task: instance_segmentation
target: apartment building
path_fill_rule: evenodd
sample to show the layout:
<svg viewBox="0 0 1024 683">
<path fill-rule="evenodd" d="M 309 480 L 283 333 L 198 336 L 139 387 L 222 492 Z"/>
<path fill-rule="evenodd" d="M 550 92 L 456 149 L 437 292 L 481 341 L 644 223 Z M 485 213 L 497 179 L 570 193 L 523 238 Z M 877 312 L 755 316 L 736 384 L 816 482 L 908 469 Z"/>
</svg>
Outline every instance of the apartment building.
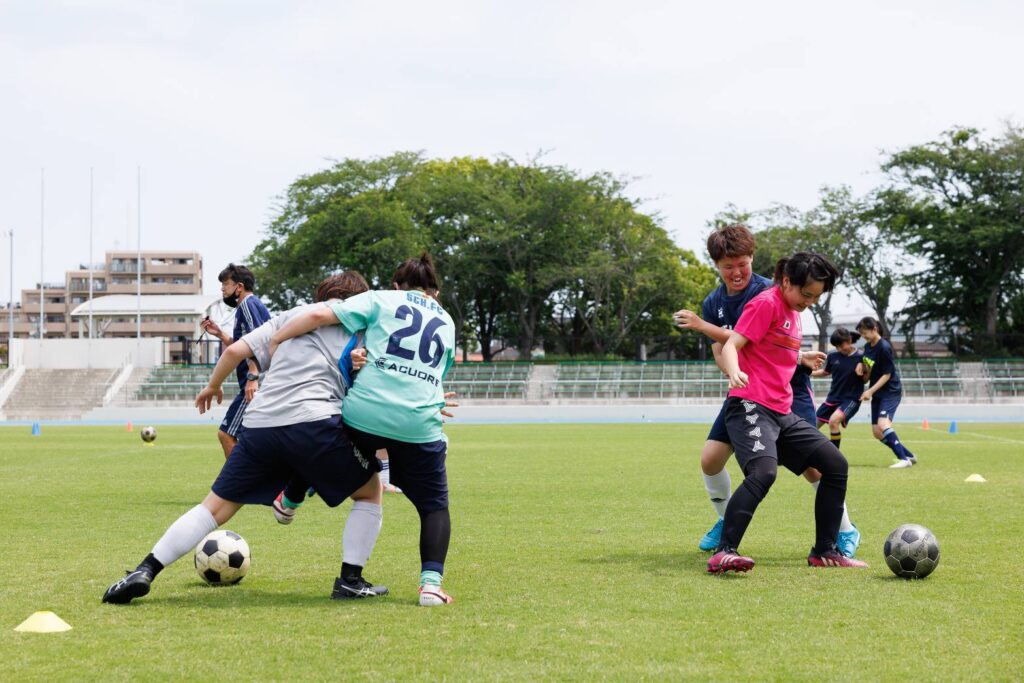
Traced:
<svg viewBox="0 0 1024 683">
<path fill-rule="evenodd" d="M 195 307 L 179 304 L 169 308 L 150 298 L 168 295 L 194 295 L 198 298 L 202 293 L 202 258 L 199 253 L 190 251 L 145 251 L 141 253 L 141 275 L 139 253 L 131 251 L 109 251 L 102 264 L 84 265 L 66 272 L 64 282 L 42 283 L 42 306 L 39 287 L 22 291 L 20 301 L 15 303 L 13 331 L 16 338 L 39 338 L 40 312 L 43 318 L 43 337 L 48 338 L 88 337 L 88 315 L 71 314 L 89 299 L 91 273 L 94 307 L 108 311 L 107 319 L 94 320 L 94 337 L 127 337 L 136 335 L 136 311 L 124 311 L 120 316 L 110 317 L 108 307 L 99 306 L 95 302 L 108 295 L 136 295 L 141 287 L 143 316 L 142 337 L 176 337 L 191 334 L 198 322 L 194 315 L 184 312 Z M 10 308 L 4 307 L 0 312 L 0 340 L 8 338 Z"/>
</svg>

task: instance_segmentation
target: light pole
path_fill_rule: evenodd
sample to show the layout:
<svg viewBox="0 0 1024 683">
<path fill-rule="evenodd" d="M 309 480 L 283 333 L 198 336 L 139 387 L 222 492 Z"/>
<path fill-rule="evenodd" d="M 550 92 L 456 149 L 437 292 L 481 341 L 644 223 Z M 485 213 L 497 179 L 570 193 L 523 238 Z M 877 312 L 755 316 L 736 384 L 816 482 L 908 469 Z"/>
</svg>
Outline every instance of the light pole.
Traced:
<svg viewBox="0 0 1024 683">
<path fill-rule="evenodd" d="M 9 290 L 10 294 L 9 305 L 8 333 L 7 356 L 7 365 L 11 366 L 12 351 L 14 335 L 14 302 L 13 295 L 14 289 L 13 285 L 14 281 L 14 261 L 13 257 L 14 249 L 14 231 L 11 229 L 5 233 L 9 238 L 10 251 L 9 260 L 9 267 L 10 279 Z"/>
</svg>

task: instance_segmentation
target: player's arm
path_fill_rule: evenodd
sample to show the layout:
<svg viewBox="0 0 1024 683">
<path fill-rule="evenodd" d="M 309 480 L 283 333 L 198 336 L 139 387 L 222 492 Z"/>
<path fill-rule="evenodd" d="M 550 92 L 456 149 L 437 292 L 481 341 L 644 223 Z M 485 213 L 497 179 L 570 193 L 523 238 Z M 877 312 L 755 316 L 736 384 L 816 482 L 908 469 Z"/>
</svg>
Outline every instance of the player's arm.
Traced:
<svg viewBox="0 0 1024 683">
<path fill-rule="evenodd" d="M 748 385 L 748 376 L 739 368 L 738 351 L 750 341 L 738 332 L 732 331 L 728 339 L 722 347 L 721 352 L 721 357 L 723 369 L 729 380 L 729 384 L 730 388 L 742 388 Z"/>
<path fill-rule="evenodd" d="M 215 397 L 219 405 L 222 401 L 223 393 L 221 386 L 224 381 L 242 361 L 250 358 L 253 354 L 252 350 L 244 340 L 239 340 L 228 347 L 221 356 L 212 372 L 207 386 L 196 396 L 195 405 L 202 414 L 209 410 Z"/>
<path fill-rule="evenodd" d="M 335 324 L 339 324 L 339 320 L 331 308 L 326 306 L 321 306 L 295 316 L 290 319 L 275 332 L 271 338 L 269 354 L 272 356 L 277 347 L 286 340 L 302 335 L 324 326 Z"/>
<path fill-rule="evenodd" d="M 818 370 L 823 364 L 827 357 L 825 353 L 820 351 L 808 351 L 800 353 L 800 364 L 813 371 Z"/>
<path fill-rule="evenodd" d="M 892 376 L 891 373 L 885 373 L 870 387 L 862 393 L 861 398 L 862 402 L 871 400 L 872 396 L 886 384 Z"/>
<path fill-rule="evenodd" d="M 725 342 L 714 342 L 711 347 L 714 361 L 721 371 L 725 374 L 727 373 L 722 361 L 721 351 Z"/>
<path fill-rule="evenodd" d="M 729 339 L 730 331 L 708 322 L 695 312 L 685 309 L 673 313 L 674 321 L 678 328 L 696 331 L 709 337 L 717 343 L 723 344 Z"/>
</svg>

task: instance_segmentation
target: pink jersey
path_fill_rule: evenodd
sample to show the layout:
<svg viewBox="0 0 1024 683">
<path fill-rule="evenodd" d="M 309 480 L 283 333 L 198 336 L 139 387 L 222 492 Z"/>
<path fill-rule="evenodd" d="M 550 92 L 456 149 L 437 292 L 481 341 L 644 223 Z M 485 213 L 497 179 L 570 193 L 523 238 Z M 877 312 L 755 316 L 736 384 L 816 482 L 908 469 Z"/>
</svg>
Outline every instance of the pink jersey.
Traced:
<svg viewBox="0 0 1024 683">
<path fill-rule="evenodd" d="M 780 289 L 776 286 L 761 293 L 747 303 L 734 330 L 750 341 L 738 351 L 740 369 L 748 375 L 748 385 L 743 388 L 730 390 L 729 395 L 748 399 L 781 414 L 788 414 L 791 410 L 793 396 L 790 382 L 799 359 L 802 336 L 802 331 L 799 313 L 784 303 Z"/>
</svg>

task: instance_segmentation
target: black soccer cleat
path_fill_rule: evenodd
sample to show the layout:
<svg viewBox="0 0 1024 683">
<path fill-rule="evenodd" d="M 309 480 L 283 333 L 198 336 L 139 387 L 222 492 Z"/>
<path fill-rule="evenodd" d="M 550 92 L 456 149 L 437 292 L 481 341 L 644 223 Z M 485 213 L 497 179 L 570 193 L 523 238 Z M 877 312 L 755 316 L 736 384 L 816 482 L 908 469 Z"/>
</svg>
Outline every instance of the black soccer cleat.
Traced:
<svg viewBox="0 0 1024 683">
<path fill-rule="evenodd" d="M 123 604 L 128 604 L 134 599 L 148 594 L 154 575 L 145 569 L 137 569 L 126 573 L 126 576 L 113 584 L 104 592 L 102 603 Z"/>
<path fill-rule="evenodd" d="M 340 577 L 335 580 L 334 587 L 331 595 L 331 599 L 350 599 L 382 596 L 388 594 L 388 588 L 383 586 L 375 586 L 361 577 L 352 581 Z"/>
</svg>

